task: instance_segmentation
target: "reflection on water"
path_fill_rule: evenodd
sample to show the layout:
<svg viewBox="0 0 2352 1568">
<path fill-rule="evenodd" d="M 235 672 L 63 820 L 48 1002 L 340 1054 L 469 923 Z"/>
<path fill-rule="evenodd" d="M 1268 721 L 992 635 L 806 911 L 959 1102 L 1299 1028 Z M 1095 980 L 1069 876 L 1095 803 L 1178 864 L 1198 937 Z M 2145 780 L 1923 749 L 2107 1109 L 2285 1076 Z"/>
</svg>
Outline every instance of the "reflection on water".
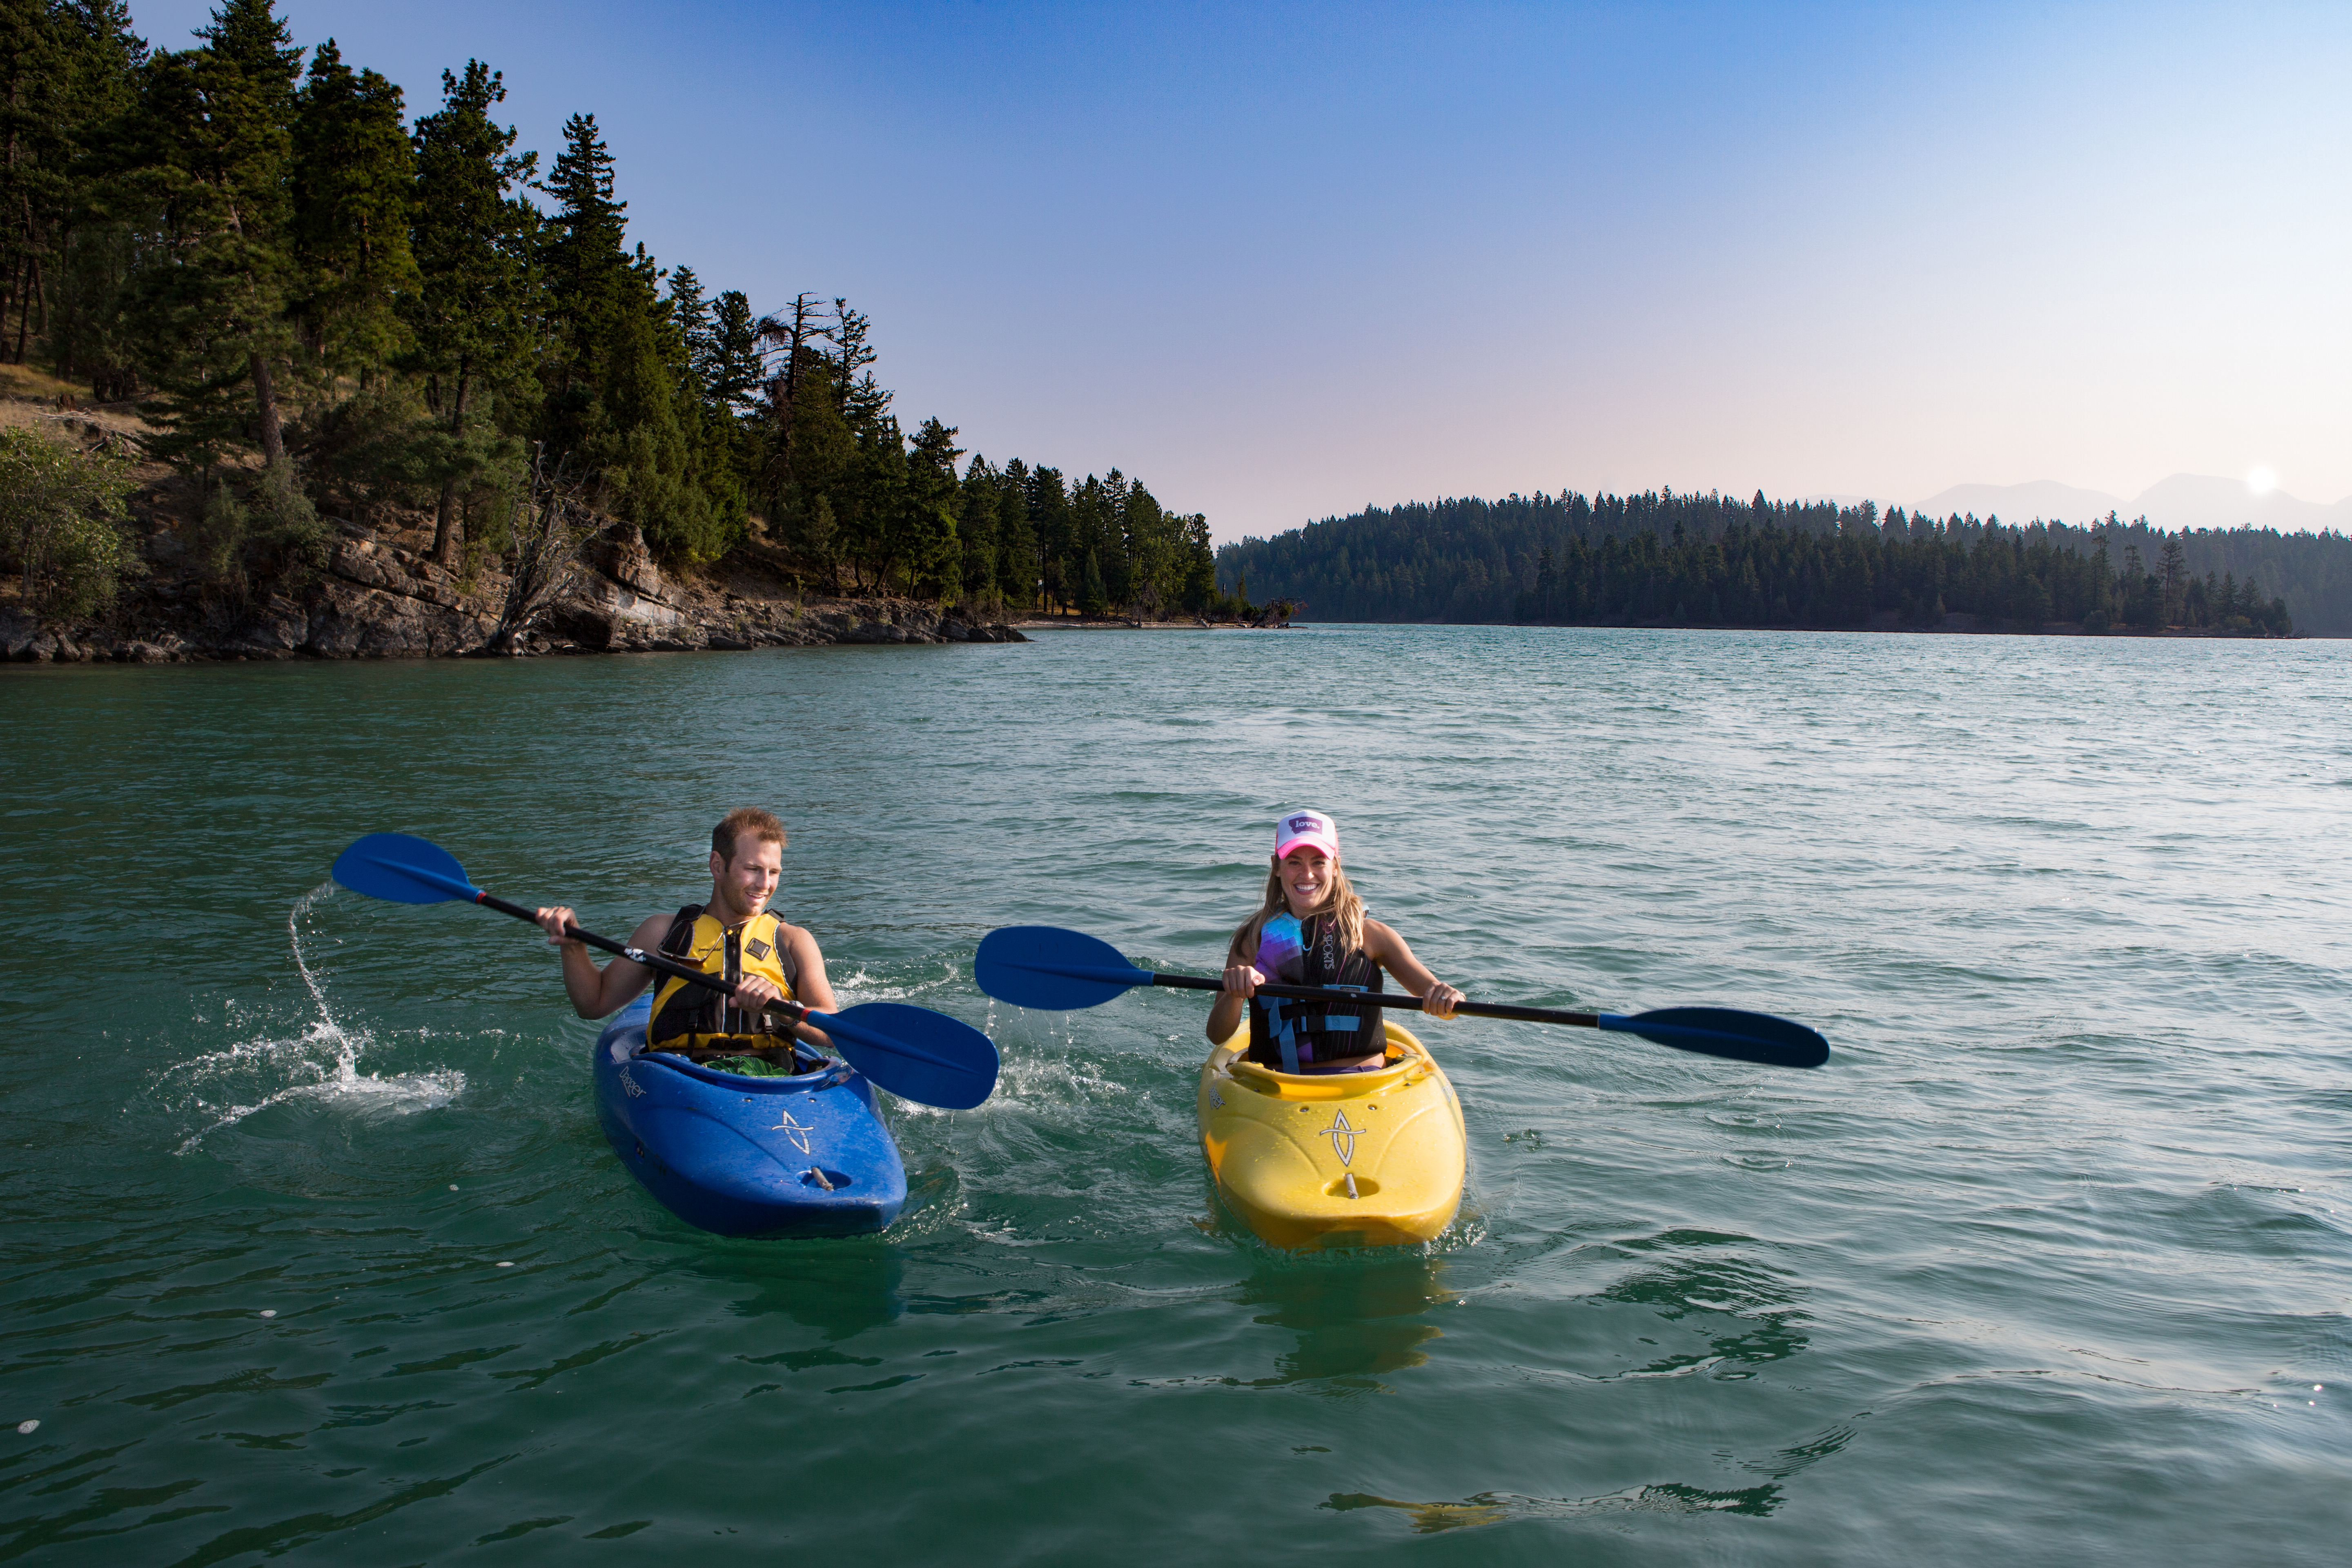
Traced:
<svg viewBox="0 0 2352 1568">
<path fill-rule="evenodd" d="M 1362 1493 L 1332 1493 L 1320 1507 L 1341 1511 L 1377 1507 L 1396 1510 L 1409 1516 L 1414 1533 L 1427 1534 L 1501 1522 L 1513 1519 L 1566 1519 L 1624 1512 L 1724 1513 L 1762 1517 L 1772 1515 L 1784 1498 L 1777 1483 L 1731 1490 L 1709 1490 L 1675 1483 L 1660 1483 L 1587 1499 L 1547 1499 L 1483 1491 L 1457 1502 L 1416 1502 Z"/>
<path fill-rule="evenodd" d="M 896 1321 L 906 1309 L 900 1289 L 906 1259 L 898 1247 L 879 1240 L 824 1240 L 719 1247 L 695 1256 L 688 1270 L 730 1288 L 729 1313 L 754 1319 L 777 1315 L 822 1332 L 828 1342 L 837 1342 Z"/>
<path fill-rule="evenodd" d="M 1802 1291 L 1790 1272 L 1756 1256 L 1763 1245 L 1748 1237 L 1696 1230 L 1671 1230 L 1654 1237 L 1619 1242 L 1621 1248 L 1637 1254 L 1671 1253 L 1669 1258 L 1621 1278 L 1599 1293 L 1600 1300 L 1649 1307 L 1669 1322 L 1701 1314 L 1732 1316 L 1734 1323 L 1718 1331 L 1703 1331 L 1705 1348 L 1667 1352 L 1624 1375 L 1671 1373 L 1704 1367 L 1726 1381 L 1755 1375 L 1749 1368 L 1790 1358 L 1805 1349 L 1809 1342 L 1793 1298 Z"/>
<path fill-rule="evenodd" d="M 1443 1332 L 1422 1318 L 1433 1308 L 1454 1300 L 1442 1282 L 1443 1261 L 1415 1253 L 1396 1257 L 1376 1255 L 1262 1261 L 1234 1299 L 1242 1306 L 1265 1308 L 1254 1321 L 1297 1332 L 1297 1350 L 1277 1361 L 1277 1376 L 1256 1381 L 1261 1384 L 1368 1378 L 1420 1366 L 1429 1358 L 1420 1347 Z"/>
</svg>

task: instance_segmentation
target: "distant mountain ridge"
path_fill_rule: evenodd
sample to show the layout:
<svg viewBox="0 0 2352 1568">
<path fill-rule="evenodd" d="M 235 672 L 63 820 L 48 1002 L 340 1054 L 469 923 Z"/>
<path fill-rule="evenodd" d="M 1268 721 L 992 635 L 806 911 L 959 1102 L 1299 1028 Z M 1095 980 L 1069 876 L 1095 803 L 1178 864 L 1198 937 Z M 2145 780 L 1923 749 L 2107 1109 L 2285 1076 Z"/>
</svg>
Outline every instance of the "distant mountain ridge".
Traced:
<svg viewBox="0 0 2352 1568">
<path fill-rule="evenodd" d="M 2113 512 L 2126 523 L 2145 516 L 2151 527 L 2167 531 L 2267 527 L 2284 532 L 2352 531 L 2352 496 L 2330 504 L 2306 501 L 2277 490 L 2256 497 L 2240 479 L 2179 473 L 2168 477 L 2132 500 L 2048 480 L 2005 486 L 1970 483 L 1952 486 L 1909 509 L 1938 520 L 1952 515 L 1998 516 L 2005 524 L 2021 525 L 2038 520 L 2087 526 Z"/>
</svg>

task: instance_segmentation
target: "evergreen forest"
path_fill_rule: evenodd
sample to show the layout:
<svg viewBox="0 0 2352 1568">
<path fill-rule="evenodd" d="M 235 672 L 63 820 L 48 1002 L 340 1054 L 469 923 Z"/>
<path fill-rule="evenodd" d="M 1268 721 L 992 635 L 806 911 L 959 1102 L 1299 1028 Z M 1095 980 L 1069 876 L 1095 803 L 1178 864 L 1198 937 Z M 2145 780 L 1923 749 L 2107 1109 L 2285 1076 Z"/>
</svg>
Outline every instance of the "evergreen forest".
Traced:
<svg viewBox="0 0 2352 1568">
<path fill-rule="evenodd" d="M 0 363 L 37 368 L 100 405 L 135 409 L 149 431 L 141 456 L 169 464 L 190 497 L 192 552 L 218 584 L 243 592 L 323 558 L 331 516 L 364 518 L 382 507 L 431 514 L 432 558 L 454 569 L 501 559 L 532 486 L 558 482 L 594 510 L 635 524 L 665 566 L 692 572 L 755 542 L 810 588 L 971 602 L 1019 612 L 1047 608 L 1164 614 L 1220 608 L 1205 518 L 1174 511 L 1118 469 L 1074 480 L 1054 467 L 968 456 L 939 416 L 905 428 L 877 374 L 873 324 L 844 297 L 815 291 L 760 302 L 630 242 L 617 158 L 590 111 L 572 115 L 548 163 L 500 119 L 502 73 L 478 59 L 453 66 L 414 116 L 403 88 L 326 44 L 300 49 L 273 0 L 223 0 L 188 49 L 151 48 L 121 0 L 0 0 L 5 162 L 0 172 Z"/>
<path fill-rule="evenodd" d="M 1835 627 L 1974 626 L 2032 630 L 2055 621 L 2094 631 L 2185 628 L 2246 635 L 2352 636 L 2352 541 L 2338 532 L 2306 534 L 2246 528 L 2167 532 L 2113 515 L 2085 527 L 2038 521 L 2020 527 L 1970 515 L 1937 519 L 1861 505 L 1750 500 L 1660 489 L 1634 495 L 1538 494 L 1375 508 L 1218 551 L 1219 581 L 1245 595 L 1296 602 L 1298 618 L 1329 621 Z"/>
</svg>

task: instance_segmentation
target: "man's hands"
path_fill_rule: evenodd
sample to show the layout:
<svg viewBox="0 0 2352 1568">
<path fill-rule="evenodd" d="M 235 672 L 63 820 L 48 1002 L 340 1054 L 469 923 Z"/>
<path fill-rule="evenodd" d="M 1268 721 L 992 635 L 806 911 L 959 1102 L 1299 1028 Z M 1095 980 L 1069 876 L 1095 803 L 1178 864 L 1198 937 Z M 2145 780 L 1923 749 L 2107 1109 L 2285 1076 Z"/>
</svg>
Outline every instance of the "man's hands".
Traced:
<svg viewBox="0 0 2352 1568">
<path fill-rule="evenodd" d="M 560 948 L 583 949 L 585 945 L 567 934 L 568 929 L 577 924 L 574 910 L 568 906 L 539 907 L 534 915 L 536 921 L 548 935 L 549 945 Z"/>
<path fill-rule="evenodd" d="M 783 993 L 773 982 L 763 976 L 749 975 L 740 979 L 735 987 L 734 995 L 739 1005 L 747 1010 L 759 1010 L 770 1003 L 783 1000 Z"/>
</svg>

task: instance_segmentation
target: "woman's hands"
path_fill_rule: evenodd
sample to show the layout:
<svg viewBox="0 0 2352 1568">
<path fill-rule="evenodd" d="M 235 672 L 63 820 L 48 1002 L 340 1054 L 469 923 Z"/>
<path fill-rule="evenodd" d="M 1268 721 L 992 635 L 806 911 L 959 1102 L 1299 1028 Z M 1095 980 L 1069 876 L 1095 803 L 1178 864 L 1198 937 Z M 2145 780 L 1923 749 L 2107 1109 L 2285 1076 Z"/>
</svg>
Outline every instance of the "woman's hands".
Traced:
<svg viewBox="0 0 2352 1568">
<path fill-rule="evenodd" d="M 1466 999 L 1464 994 L 1449 984 L 1433 980 L 1422 995 L 1423 1011 L 1441 1020 L 1450 1019 L 1454 1015 L 1455 1007 Z"/>
<path fill-rule="evenodd" d="M 1253 966 L 1245 963 L 1230 964 L 1223 972 L 1222 987 L 1223 994 L 1246 999 L 1254 995 L 1257 986 L 1266 983 L 1266 977 Z"/>
</svg>

